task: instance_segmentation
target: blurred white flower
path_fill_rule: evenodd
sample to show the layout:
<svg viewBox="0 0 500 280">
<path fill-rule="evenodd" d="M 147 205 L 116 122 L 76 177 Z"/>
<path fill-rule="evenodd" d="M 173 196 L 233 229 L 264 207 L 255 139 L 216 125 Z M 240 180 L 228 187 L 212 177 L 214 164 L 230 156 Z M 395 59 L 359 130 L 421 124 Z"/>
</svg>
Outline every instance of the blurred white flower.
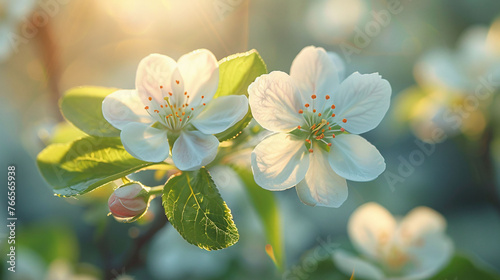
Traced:
<svg viewBox="0 0 500 280">
<path fill-rule="evenodd" d="M 496 77 L 500 77 L 500 19 L 489 28 L 484 26 L 476 26 L 468 28 L 462 35 L 458 42 L 458 46 L 456 50 L 444 49 L 445 48 L 432 50 L 422 56 L 417 63 L 415 67 L 415 76 L 419 83 L 424 86 L 441 87 L 448 89 L 450 93 L 458 93 L 473 94 L 480 82 L 481 77 L 485 78 L 491 75 Z"/>
<path fill-rule="evenodd" d="M 252 167 L 256 183 L 268 190 L 284 190 L 295 186 L 299 197 L 304 204 L 332 207 L 339 207 L 347 198 L 347 188 L 346 179 L 357 181 L 369 181 L 378 177 L 385 169 L 384 159 L 375 147 L 363 138 L 357 135 L 373 129 L 379 124 L 389 108 L 391 92 L 391 85 L 376 73 L 363 75 L 356 72 L 342 81 L 343 75 L 339 69 L 344 69 L 343 65 L 339 65 L 340 60 L 336 54 L 327 52 L 323 49 L 310 46 L 303 49 L 293 61 L 289 75 L 283 72 L 275 71 L 259 77 L 249 87 L 249 100 L 254 118 L 261 126 L 276 133 L 264 139 L 252 152 Z"/>
<path fill-rule="evenodd" d="M 358 208 L 352 215 L 348 224 L 348 233 L 352 243 L 362 257 L 358 257 L 342 250 L 337 250 L 334 254 L 333 258 L 336 265 L 345 275 L 351 275 L 354 268 L 356 278 L 371 279 L 426 279 L 438 272 L 449 260 L 453 252 L 453 245 L 451 239 L 445 234 L 446 222 L 443 216 L 428 207 L 418 207 L 409 212 L 402 220 L 397 220 L 383 207 L 375 203 L 366 203 Z"/>
<path fill-rule="evenodd" d="M 398 119 L 406 118 L 410 121 L 413 131 L 420 139 L 430 142 L 439 142 L 446 137 L 437 137 L 433 135 L 445 133 L 448 137 L 462 133 L 472 136 L 479 135 L 485 128 L 487 121 L 485 112 L 500 83 L 500 19 L 489 28 L 480 26 L 468 28 L 459 39 L 457 50 L 444 49 L 444 48 L 432 50 L 424 54 L 415 65 L 415 77 L 419 85 L 405 90 L 398 96 L 396 108 L 400 113 Z"/>
<path fill-rule="evenodd" d="M 320 1 L 314 1 L 310 4 L 306 19 L 307 26 L 310 33 L 318 40 L 329 44 L 345 40 L 349 36 L 351 35 L 357 24 L 359 24 L 362 17 L 366 12 L 366 3 L 362 0 L 353 0 L 349 1 L 337 0 L 324 0 Z"/>
<path fill-rule="evenodd" d="M 72 266 L 68 260 L 62 259 L 57 259 L 50 263 L 45 279 L 48 280 L 95 280 L 99 279 L 95 276 L 83 274 L 78 274 Z M 116 279 L 121 280 L 122 278 L 117 277 Z M 132 278 L 128 278 L 129 280 Z"/>
<path fill-rule="evenodd" d="M 33 10 L 36 0 L 0 0 L 0 63 L 7 59 L 13 50 L 13 34 L 16 33 L 18 26 L 25 16 Z"/>
<path fill-rule="evenodd" d="M 104 117 L 115 127 L 121 130 L 121 139 L 125 148 L 130 154 L 139 159 L 152 162 L 164 161 L 170 154 L 169 142 L 174 141 L 171 153 L 174 163 L 178 169 L 186 171 L 195 170 L 209 163 L 215 158 L 219 144 L 218 140 L 213 134 L 222 132 L 230 127 L 243 118 L 248 110 L 248 99 L 242 95 L 225 96 L 212 100 L 218 86 L 219 76 L 218 62 L 215 57 L 210 51 L 201 49 L 184 55 L 176 62 L 171 58 L 167 56 L 156 54 L 149 55 L 141 61 L 138 67 L 136 79 L 136 90 L 119 90 L 106 97 L 102 107 Z"/>
</svg>

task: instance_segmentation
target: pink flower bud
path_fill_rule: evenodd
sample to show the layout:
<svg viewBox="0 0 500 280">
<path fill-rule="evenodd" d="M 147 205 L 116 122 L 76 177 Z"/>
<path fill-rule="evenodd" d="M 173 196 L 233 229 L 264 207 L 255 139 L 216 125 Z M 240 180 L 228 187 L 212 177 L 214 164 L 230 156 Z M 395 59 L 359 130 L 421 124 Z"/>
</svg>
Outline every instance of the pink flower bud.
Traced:
<svg viewBox="0 0 500 280">
<path fill-rule="evenodd" d="M 148 204 L 148 197 L 143 195 L 145 193 L 145 189 L 141 185 L 137 183 L 132 183 L 123 186 L 115 190 L 113 194 L 109 197 L 108 204 L 109 208 L 112 214 L 115 218 L 128 219 L 143 214 L 147 210 Z"/>
</svg>

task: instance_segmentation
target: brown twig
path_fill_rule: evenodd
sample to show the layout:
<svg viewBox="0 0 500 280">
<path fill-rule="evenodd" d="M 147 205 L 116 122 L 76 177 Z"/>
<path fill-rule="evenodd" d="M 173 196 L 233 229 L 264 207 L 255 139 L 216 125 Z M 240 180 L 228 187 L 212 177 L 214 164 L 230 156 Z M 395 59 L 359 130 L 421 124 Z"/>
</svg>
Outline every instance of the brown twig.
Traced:
<svg viewBox="0 0 500 280">
<path fill-rule="evenodd" d="M 163 207 L 156 207 L 159 209 L 157 213 L 155 213 L 155 218 L 150 227 L 138 237 L 134 241 L 132 246 L 125 259 L 119 265 L 114 268 L 110 270 L 106 271 L 106 277 L 104 278 L 111 280 L 117 273 L 122 272 L 126 272 L 145 263 L 145 259 L 144 252 L 144 248 L 155 235 L 159 231 L 169 222 L 163 211 Z M 159 203 L 162 199 L 155 199 L 150 203 Z"/>
<path fill-rule="evenodd" d="M 51 105 L 56 109 L 58 108 L 58 101 L 61 95 L 59 85 L 61 75 L 61 71 L 59 57 L 59 49 L 57 40 L 54 35 L 52 27 L 52 22 L 49 20 L 46 25 L 39 29 L 39 33 L 37 37 L 39 46 L 39 50 L 41 58 L 46 70 L 47 74 L 47 80 L 49 92 L 50 96 L 49 96 Z M 57 118 L 62 121 L 62 115 L 57 113 Z"/>
</svg>

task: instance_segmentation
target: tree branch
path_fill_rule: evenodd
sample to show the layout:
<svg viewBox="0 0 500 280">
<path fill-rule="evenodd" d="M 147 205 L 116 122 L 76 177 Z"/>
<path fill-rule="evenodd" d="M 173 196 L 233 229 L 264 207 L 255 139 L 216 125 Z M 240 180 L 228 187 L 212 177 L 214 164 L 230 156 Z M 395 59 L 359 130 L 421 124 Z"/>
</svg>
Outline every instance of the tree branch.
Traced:
<svg viewBox="0 0 500 280">
<path fill-rule="evenodd" d="M 163 211 L 163 206 L 162 208 L 160 204 L 159 210 L 155 213 L 155 217 L 150 227 L 139 236 L 133 240 L 133 244 L 130 250 L 127 255 L 119 265 L 109 271 L 106 272 L 106 279 L 112 279 L 113 275 L 119 272 L 124 272 L 129 271 L 134 268 L 144 264 L 146 259 L 144 252 L 145 247 L 156 234 L 159 231 L 169 222 Z M 156 199 L 151 201 L 151 203 L 161 203 L 161 199 Z"/>
</svg>

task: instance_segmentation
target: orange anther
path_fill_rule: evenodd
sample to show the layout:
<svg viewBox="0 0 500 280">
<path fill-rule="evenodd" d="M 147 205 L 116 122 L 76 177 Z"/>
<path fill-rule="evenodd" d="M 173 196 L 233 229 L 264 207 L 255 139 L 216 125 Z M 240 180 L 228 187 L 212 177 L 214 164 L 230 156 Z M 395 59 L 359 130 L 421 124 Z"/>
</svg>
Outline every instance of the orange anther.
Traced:
<svg viewBox="0 0 500 280">
<path fill-rule="evenodd" d="M 204 99 L 204 96 L 202 94 L 201 98 Z"/>
<path fill-rule="evenodd" d="M 149 108 L 149 106 L 145 106 L 145 109 L 148 110 Z"/>
<path fill-rule="evenodd" d="M 296 128 L 301 129 L 301 126 L 300 125 Z"/>
<path fill-rule="evenodd" d="M 207 103 L 203 103 L 203 106 L 207 105 L 205 104 Z"/>
<path fill-rule="evenodd" d="M 187 91 L 185 91 L 184 95 L 187 95 Z"/>
<path fill-rule="evenodd" d="M 334 113 L 330 116 L 335 117 L 335 113 Z"/>
<path fill-rule="evenodd" d="M 152 101 L 152 97 L 147 98 L 150 100 L 148 101 Z"/>
<path fill-rule="evenodd" d="M 309 152 L 312 153 L 313 151 L 313 149 L 309 149 Z"/>
<path fill-rule="evenodd" d="M 320 118 L 322 114 L 320 113 L 318 113 L 318 115 Z"/>
<path fill-rule="evenodd" d="M 328 96 L 327 94 L 325 97 L 326 100 L 329 100 L 330 98 L 329 94 Z"/>
<path fill-rule="evenodd" d="M 344 118 L 342 121 L 342 122 L 346 123 L 347 121 L 348 120 Z"/>
<path fill-rule="evenodd" d="M 160 85 L 160 89 L 164 88 L 162 87 L 164 86 Z"/>
<path fill-rule="evenodd" d="M 341 133 L 342 132 L 345 132 L 345 129 L 344 128 L 340 128 Z"/>
<path fill-rule="evenodd" d="M 302 114 L 303 112 L 303 110 L 301 108 L 298 112 L 300 113 L 298 114 Z"/>
<path fill-rule="evenodd" d="M 313 109 L 313 113 L 316 113 L 316 109 Z"/>
<path fill-rule="evenodd" d="M 317 96 L 314 94 L 310 97 L 313 99 L 316 99 Z"/>
<path fill-rule="evenodd" d="M 176 83 L 179 84 L 180 83 L 179 80 L 176 80 Z"/>
<path fill-rule="evenodd" d="M 332 104 L 331 109 L 335 109 L 336 108 L 334 104 L 333 106 Z"/>
<path fill-rule="evenodd" d="M 330 143 L 326 144 L 330 147 L 332 146 L 332 143 Z"/>
<path fill-rule="evenodd" d="M 306 109 L 307 108 L 310 106 L 307 102 L 305 105 Z"/>
</svg>

